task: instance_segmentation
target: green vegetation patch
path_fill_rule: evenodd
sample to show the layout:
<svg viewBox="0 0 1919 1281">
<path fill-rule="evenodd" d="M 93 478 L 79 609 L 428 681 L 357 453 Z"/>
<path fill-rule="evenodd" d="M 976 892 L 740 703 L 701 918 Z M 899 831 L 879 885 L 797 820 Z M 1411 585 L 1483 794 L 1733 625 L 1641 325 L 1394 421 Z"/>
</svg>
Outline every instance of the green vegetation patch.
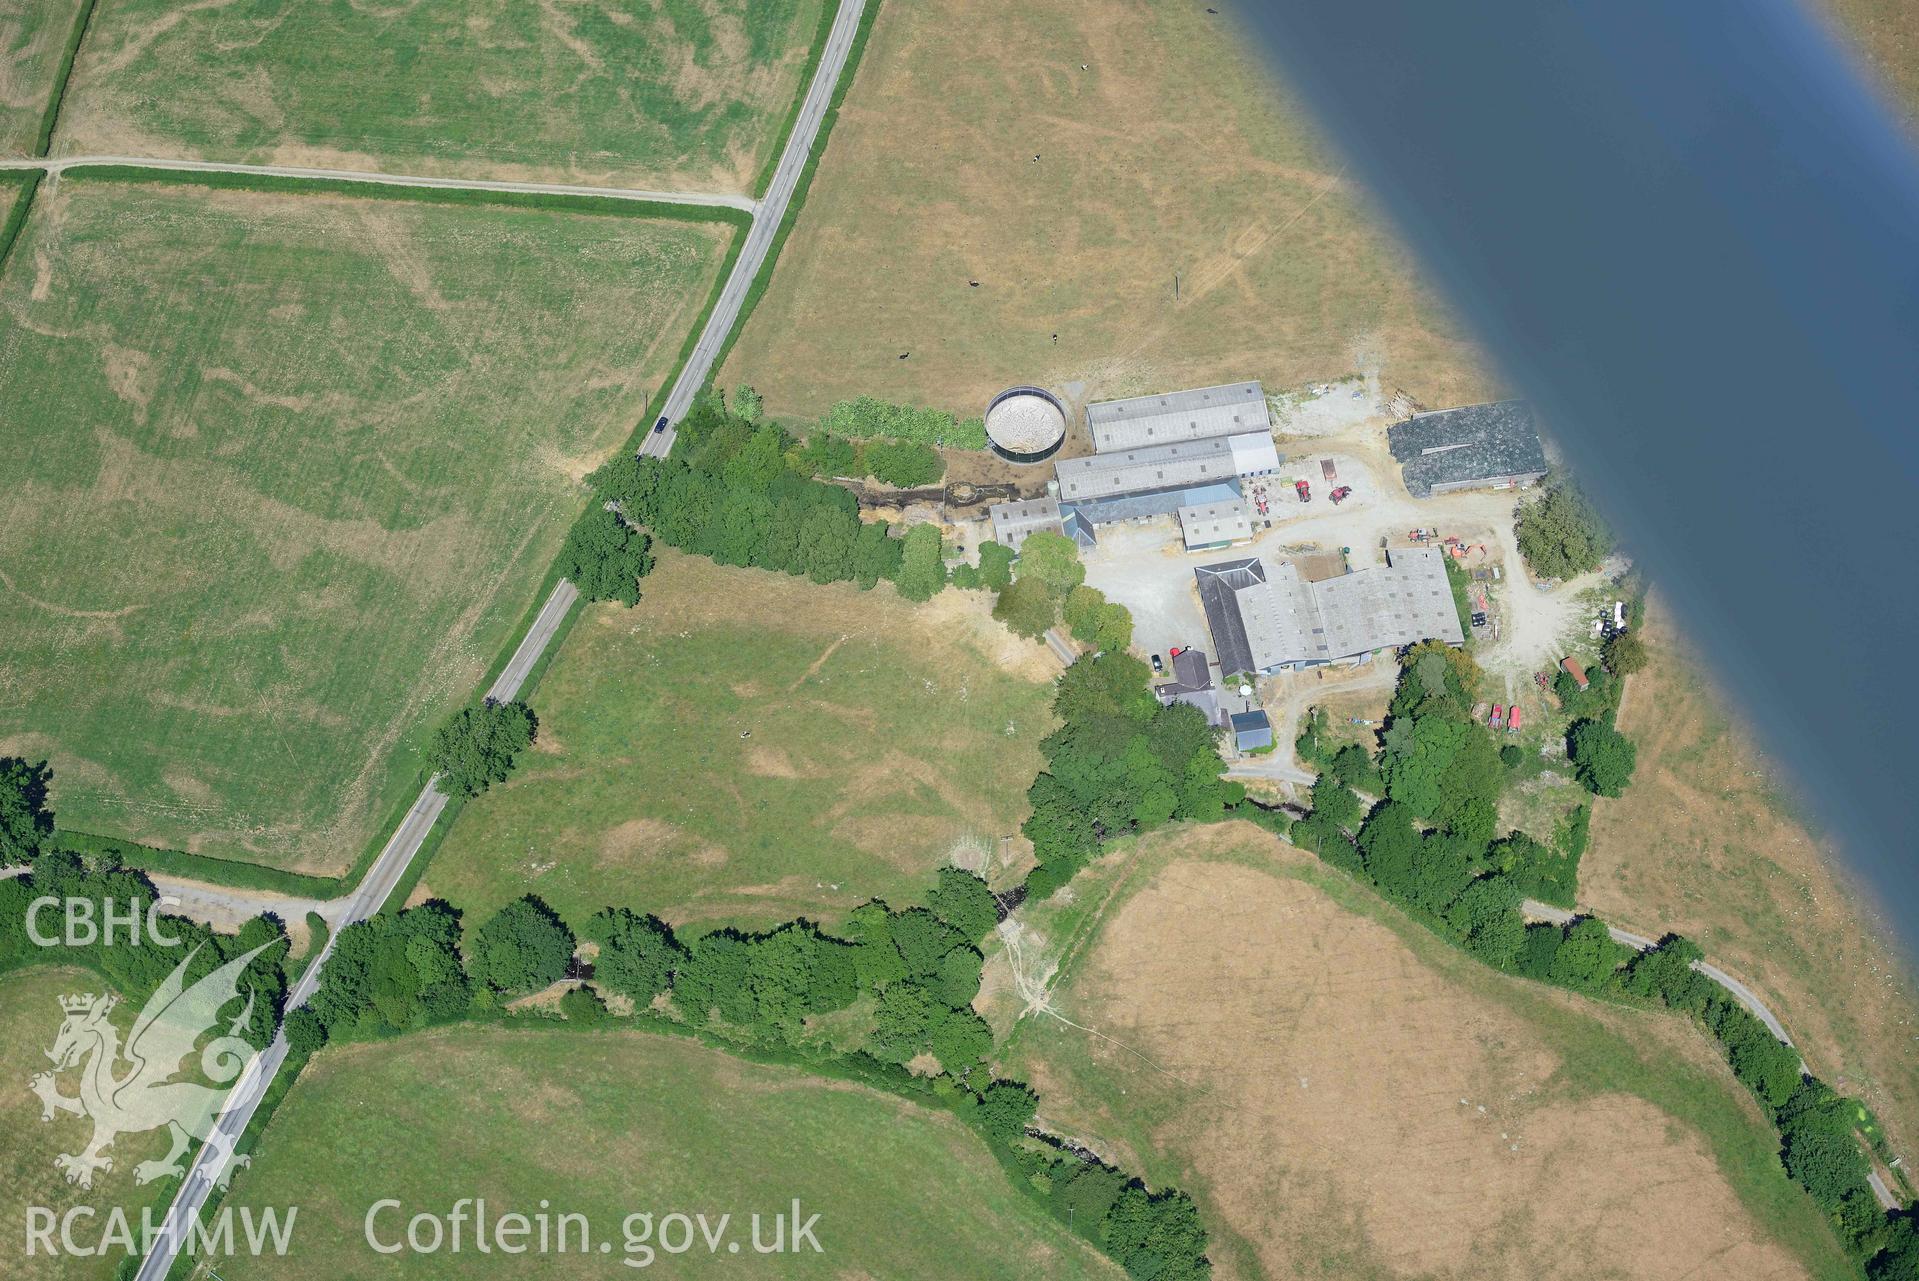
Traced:
<svg viewBox="0 0 1919 1281">
<path fill-rule="evenodd" d="M 90 181 L 43 188 L 0 284 L 0 440 L 12 463 L 0 524 L 0 749 L 52 760 L 62 826 L 170 849 L 245 857 L 300 873 L 341 874 L 419 779 L 425 740 L 439 719 L 470 697 L 530 601 L 585 495 L 576 482 L 625 437 L 711 295 L 728 227 L 321 195 L 299 197 Z"/>
<path fill-rule="evenodd" d="M 0 1080 L 7 1082 L 0 1101 L 0 1212 L 10 1229 L 5 1252 L 7 1277 L 27 1281 L 104 1281 L 114 1275 L 116 1258 L 90 1259 L 27 1253 L 24 1233 L 30 1207 L 43 1207 L 58 1216 L 79 1205 L 96 1208 L 99 1218 L 76 1229 L 83 1241 L 94 1239 L 115 1207 L 123 1210 L 137 1227 L 141 1207 L 151 1202 L 153 1190 L 136 1185 L 133 1172 L 139 1162 L 164 1156 L 169 1144 L 160 1132 L 123 1136 L 113 1145 L 114 1169 L 97 1174 L 91 1190 L 70 1186 L 55 1165 L 55 1156 L 80 1152 L 92 1134 L 92 1125 L 83 1118 L 65 1115 L 55 1123 L 42 1123 L 42 1103 L 28 1088 L 31 1079 L 51 1066 L 44 1053 L 53 1046 L 63 1018 L 60 998 L 105 989 L 99 975 L 78 968 L 48 966 L 9 974 L 0 980 Z M 139 1011 L 139 1005 L 122 1002 L 109 1018 L 124 1038 Z M 75 1073 L 64 1075 L 60 1091 L 70 1096 L 75 1092 Z"/>
<path fill-rule="evenodd" d="M 872 1091 L 782 1067 L 750 1064 L 693 1042 L 635 1032 L 464 1027 L 327 1051 L 316 1059 L 269 1129 L 253 1166 L 236 1180 L 230 1204 L 300 1204 L 301 1238 L 287 1259 L 235 1260 L 221 1268 L 228 1279 L 331 1277 L 376 1265 L 399 1276 L 445 1277 L 450 1257 L 404 1253 L 378 1261 L 361 1235 L 368 1207 L 386 1197 L 405 1206 L 376 1220 L 382 1238 L 404 1233 L 406 1219 L 422 1209 L 443 1215 L 460 1196 L 485 1196 L 493 1212 L 571 1211 L 585 1215 L 613 1252 L 541 1257 L 543 1275 L 603 1277 L 627 1254 L 620 1225 L 633 1212 L 731 1215 L 739 1253 L 698 1247 L 681 1257 L 656 1256 L 675 1276 L 739 1273 L 743 1259 L 781 1277 L 1113 1277 L 1122 1273 L 1021 1193 L 977 1136 L 954 1117 Z M 789 1215 L 797 1197 L 821 1247 L 772 1258 L 753 1254 L 750 1215 L 762 1214 L 761 1241 L 771 1241 L 773 1214 Z M 530 1258 L 466 1252 L 457 1258 L 459 1276 L 521 1275 Z"/>
<path fill-rule="evenodd" d="M 25 156 L 35 154 L 43 126 L 57 92 L 70 41 L 86 5 L 85 0 L 0 0 L 0 156 Z"/>
<path fill-rule="evenodd" d="M 57 144 L 61 154 L 186 154 L 202 159 L 749 192 L 798 94 L 820 24 L 823 0 L 768 5 L 739 0 L 693 0 L 661 6 L 486 0 L 457 5 L 372 6 L 336 0 L 291 4 L 262 0 L 183 8 L 169 0 L 100 0 L 62 112 Z"/>
<path fill-rule="evenodd" d="M 600 605 L 585 612 L 534 699 L 540 734 L 512 780 L 471 803 L 424 876 L 428 888 L 469 911 L 486 911 L 531 890 L 576 923 L 606 903 L 642 905 L 671 919 L 710 918 L 762 924 L 798 913 L 836 915 L 873 896 L 913 902 L 955 849 L 995 855 L 1024 815 L 1022 791 L 1039 766 L 1038 740 L 1052 727 L 1044 655 L 1009 640 L 955 593 L 917 611 L 884 586 L 869 592 L 760 570 L 727 568 L 665 549 L 634 610 Z M 1007 645 L 1019 667 L 1001 665 Z"/>
</svg>

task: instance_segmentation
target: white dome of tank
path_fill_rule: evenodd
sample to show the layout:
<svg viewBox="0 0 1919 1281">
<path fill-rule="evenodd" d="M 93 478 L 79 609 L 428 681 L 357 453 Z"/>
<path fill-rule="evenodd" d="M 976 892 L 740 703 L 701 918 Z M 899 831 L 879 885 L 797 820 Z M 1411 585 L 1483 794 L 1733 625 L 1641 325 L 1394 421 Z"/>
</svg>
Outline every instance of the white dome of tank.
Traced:
<svg viewBox="0 0 1919 1281">
<path fill-rule="evenodd" d="M 1041 388 L 1021 386 L 1004 390 L 990 402 L 984 420 L 986 433 L 996 452 L 1015 461 L 1037 461 L 1053 453 L 1063 441 L 1067 425 L 1064 407 L 1055 396 Z"/>
</svg>

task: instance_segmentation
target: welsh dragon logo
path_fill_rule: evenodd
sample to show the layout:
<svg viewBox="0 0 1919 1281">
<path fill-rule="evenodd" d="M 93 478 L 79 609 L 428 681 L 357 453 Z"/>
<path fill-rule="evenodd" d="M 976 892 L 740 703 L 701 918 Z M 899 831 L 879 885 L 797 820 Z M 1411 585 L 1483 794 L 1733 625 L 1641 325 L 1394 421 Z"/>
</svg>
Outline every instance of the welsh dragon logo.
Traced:
<svg viewBox="0 0 1919 1281">
<path fill-rule="evenodd" d="M 222 1008 L 237 997 L 240 974 L 270 943 L 239 956 L 187 987 L 183 978 L 199 947 L 188 953 L 141 1010 L 122 1047 L 118 1031 L 108 1019 L 119 998 L 109 994 L 84 994 L 59 998 L 64 1018 L 49 1056 L 55 1070 L 34 1075 L 29 1086 L 43 1103 L 43 1121 L 51 1122 L 62 1112 L 93 1120 L 93 1139 L 78 1153 L 57 1155 L 54 1162 L 69 1183 L 90 1189 L 96 1172 L 113 1170 L 113 1159 L 105 1153 L 118 1136 L 167 1128 L 171 1133 L 171 1149 L 162 1160 L 141 1162 L 133 1171 L 138 1184 L 185 1173 L 182 1158 L 194 1139 L 224 1148 L 227 1159 L 221 1186 L 249 1159 L 231 1154 L 233 1141 L 215 1128 L 228 1093 L 223 1087 L 235 1080 L 257 1053 L 240 1035 L 252 1012 L 253 998 L 220 1036 L 207 1043 L 198 1058 L 210 1085 L 174 1079 L 202 1036 L 215 1028 Z M 79 1094 L 71 1098 L 59 1092 L 57 1075 L 79 1068 Z"/>
</svg>

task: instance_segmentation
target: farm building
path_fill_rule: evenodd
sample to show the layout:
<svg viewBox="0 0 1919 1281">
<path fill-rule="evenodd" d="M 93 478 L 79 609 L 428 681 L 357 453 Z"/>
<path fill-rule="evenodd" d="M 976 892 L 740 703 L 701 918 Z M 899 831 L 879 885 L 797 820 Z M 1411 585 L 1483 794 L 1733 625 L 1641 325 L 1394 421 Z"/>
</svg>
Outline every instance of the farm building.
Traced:
<svg viewBox="0 0 1919 1281">
<path fill-rule="evenodd" d="M 1187 647 L 1171 657 L 1175 679 L 1154 687 L 1153 692 L 1162 705 L 1187 704 L 1200 710 L 1210 725 L 1222 726 L 1226 723 L 1216 698 L 1207 653 Z"/>
<path fill-rule="evenodd" d="M 1465 641 L 1439 551 L 1422 548 L 1391 552 L 1388 566 L 1355 571 L 1318 582 L 1307 582 L 1290 562 L 1270 568 L 1256 557 L 1198 567 L 1194 573 L 1222 672 L 1229 674 L 1274 672 L 1313 666 L 1435 638 L 1457 646 Z"/>
<path fill-rule="evenodd" d="M 1275 741 L 1270 719 L 1262 709 L 1231 714 L 1230 721 L 1235 740 L 1234 747 L 1242 752 L 1254 751 L 1273 747 Z"/>
<path fill-rule="evenodd" d="M 1177 512 L 1185 547 L 1189 551 L 1211 550 L 1250 540 L 1252 536 L 1251 520 L 1244 500 L 1181 507 Z"/>
<path fill-rule="evenodd" d="M 1270 433 L 1249 433 L 1069 459 L 1056 464 L 1057 495 L 1069 533 L 1089 543 L 1095 525 L 1148 517 L 1173 515 L 1184 507 L 1241 502 L 1244 478 L 1274 474 L 1280 462 Z"/>
<path fill-rule="evenodd" d="M 994 540 L 1017 551 L 1030 534 L 1041 531 L 1063 532 L 1062 515 L 1059 502 L 1049 497 L 991 505 L 989 512 Z"/>
<path fill-rule="evenodd" d="M 1387 429 L 1391 453 L 1401 464 L 1404 483 L 1414 497 L 1424 498 L 1443 493 L 1482 488 L 1518 488 L 1532 484 L 1545 475 L 1547 464 L 1529 403 L 1510 400 L 1418 414 Z"/>
<path fill-rule="evenodd" d="M 1560 666 L 1573 680 L 1578 689 L 1583 691 L 1589 688 L 1590 680 L 1582 663 L 1575 657 L 1568 656 L 1562 660 Z"/>
<path fill-rule="evenodd" d="M 1086 418 L 1096 451 L 1103 454 L 1192 440 L 1254 432 L 1270 433 L 1271 423 L 1262 383 L 1252 381 L 1089 404 Z"/>
</svg>

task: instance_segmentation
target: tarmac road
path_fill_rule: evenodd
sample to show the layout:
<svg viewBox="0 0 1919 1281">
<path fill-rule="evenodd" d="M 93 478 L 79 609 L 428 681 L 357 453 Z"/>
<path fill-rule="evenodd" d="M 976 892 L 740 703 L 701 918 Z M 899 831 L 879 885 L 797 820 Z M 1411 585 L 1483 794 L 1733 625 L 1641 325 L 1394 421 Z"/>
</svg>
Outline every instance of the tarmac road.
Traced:
<svg viewBox="0 0 1919 1281">
<path fill-rule="evenodd" d="M 842 0 L 824 51 L 765 197 L 752 207 L 754 223 L 700 338 L 661 410 L 672 422 L 682 416 L 707 376 L 738 316 L 746 294 L 768 254 L 843 69 L 866 1 Z M 375 914 L 403 876 L 447 802 L 430 779 L 336 920 L 340 928 Z M 224 1174 L 231 1142 L 201 1144 L 167 1215 L 166 1226 L 136 1274 L 138 1281 L 163 1281 L 174 1263 L 181 1241 Z M 572 583 L 560 582 L 487 696 L 501 702 L 515 697 L 578 595 Z M 215 1131 L 230 1140 L 244 1133 L 288 1051 L 283 1034 L 251 1062 L 231 1092 Z M 339 929 L 288 997 L 289 1011 L 312 997 Z M 648 435 L 643 452 L 662 455 L 671 448 L 674 430 Z M 154 167 L 246 171 L 245 167 L 198 166 L 177 162 L 146 161 Z M 82 163 L 72 157 L 64 161 L 25 162 L 7 167 L 48 169 Z M 697 203 L 731 203 L 733 198 L 688 198 L 660 192 L 658 198 Z M 422 185 L 482 186 L 460 180 L 410 180 Z M 483 184 L 489 189 L 522 189 L 530 184 Z M 381 175 L 366 175 L 366 181 L 397 181 Z M 591 188 L 585 194 L 615 194 Z"/>
<path fill-rule="evenodd" d="M 866 0 L 841 0 L 819 67 L 803 103 L 791 135 L 723 290 L 677 382 L 654 416 L 667 418 L 668 427 L 659 433 L 649 430 L 639 452 L 641 456 L 666 457 L 677 437 L 677 425 L 708 376 L 736 322 L 749 289 L 765 261 L 804 168 L 857 31 Z"/>
</svg>

